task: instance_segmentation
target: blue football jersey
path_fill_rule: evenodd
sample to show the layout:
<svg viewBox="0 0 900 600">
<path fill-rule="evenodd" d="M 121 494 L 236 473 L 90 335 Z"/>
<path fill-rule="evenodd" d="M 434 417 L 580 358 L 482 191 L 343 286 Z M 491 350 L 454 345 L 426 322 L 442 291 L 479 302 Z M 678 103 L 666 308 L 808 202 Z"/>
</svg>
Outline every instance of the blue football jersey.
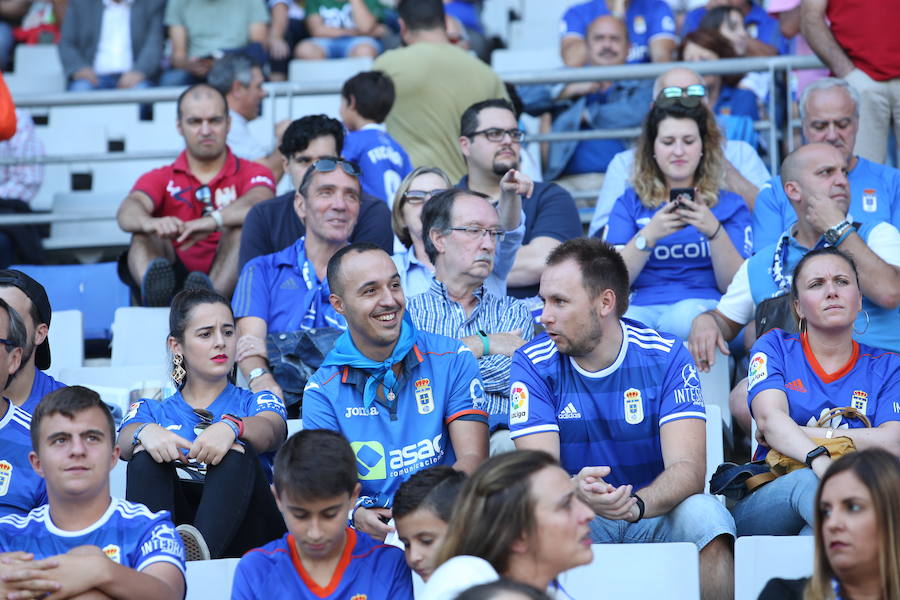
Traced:
<svg viewBox="0 0 900 600">
<path fill-rule="evenodd" d="M 25 515 L 35 508 L 47 502 L 46 490 L 44 480 L 32 468 L 28 457 L 32 449 L 30 434 L 31 415 L 4 398 L 8 408 L 0 421 L 0 517 L 12 514 Z"/>
<path fill-rule="evenodd" d="M 58 389 L 67 386 L 38 369 L 36 369 L 32 386 L 29 396 L 20 408 L 29 414 L 33 413 L 41 399 L 47 394 Z"/>
<path fill-rule="evenodd" d="M 344 158 L 355 162 L 360 166 L 362 192 L 386 201 L 391 204 L 403 178 L 412 171 L 412 165 L 406 152 L 401 145 L 388 134 L 384 125 L 368 125 L 358 131 L 350 132 L 346 135 L 342 153 Z"/>
<path fill-rule="evenodd" d="M 97 546 L 114 562 L 139 571 L 154 563 L 169 562 L 185 573 L 185 556 L 182 541 L 173 524 L 167 511 L 151 512 L 146 506 L 116 498 L 111 498 L 109 507 L 100 519 L 85 529 L 78 531 L 64 531 L 55 526 L 51 519 L 49 503 L 35 509 L 25 516 L 12 515 L 0 518 L 0 552 L 22 551 L 31 552 L 37 560 L 65 553 L 76 547 L 86 545 Z"/>
<path fill-rule="evenodd" d="M 162 401 L 143 399 L 132 404 L 121 425 L 120 429 L 132 423 L 155 423 L 174 432 L 188 441 L 193 442 L 202 430 L 195 427 L 202 422 L 200 418 L 183 398 L 180 391 Z M 212 423 L 218 422 L 224 414 L 232 414 L 241 417 L 252 417 L 264 411 L 272 411 L 285 420 L 286 412 L 282 400 L 267 390 L 256 393 L 228 384 L 222 392 L 206 409 L 212 413 Z M 270 480 L 275 452 L 265 452 L 258 455 L 261 464 Z M 188 449 L 182 449 L 187 455 Z"/>
<path fill-rule="evenodd" d="M 825 373 L 809 347 L 805 337 L 775 328 L 759 338 L 752 347 L 748 379 L 748 400 L 752 413 L 753 399 L 764 390 L 775 389 L 786 393 L 790 417 L 800 426 L 816 426 L 817 421 L 832 408 L 852 406 L 867 416 L 873 427 L 889 421 L 900 420 L 900 355 L 855 342 L 852 356 L 846 365 L 835 373 Z M 855 428 L 865 426 L 858 419 L 844 419 L 838 415 L 826 426 L 842 428 Z"/>
<path fill-rule="evenodd" d="M 664 0 L 633 0 L 627 3 L 625 22 L 628 29 L 629 52 L 627 62 L 632 63 L 651 62 L 649 45 L 656 38 L 661 37 L 676 40 L 674 16 L 670 7 Z M 589 1 L 571 6 L 564 14 L 560 26 L 562 36 L 575 35 L 586 38 L 589 25 L 598 17 L 611 14 L 604 0 L 589 0 Z"/>
<path fill-rule="evenodd" d="M 308 429 L 327 429 L 340 432 L 349 440 L 356 455 L 362 494 L 368 497 L 367 506 L 391 506 L 394 493 L 401 483 L 415 472 L 434 465 L 453 465 L 457 459 L 449 437 L 449 424 L 456 419 L 487 421 L 483 384 L 479 377 L 478 364 L 470 350 L 457 340 L 419 330 L 413 348 L 402 361 L 402 371 L 394 388 L 397 392 L 394 398 L 377 399 L 367 408 L 363 402 L 363 392 L 368 375 L 361 370 L 347 367 L 322 367 L 310 378 L 304 391 L 303 408 L 304 427 Z"/>
<path fill-rule="evenodd" d="M 618 356 L 610 366 L 598 372 L 590 372 L 581 368 L 572 357 L 560 353 L 552 340 L 545 334 L 518 349 L 514 355 L 511 370 L 510 430 L 512 439 L 543 432 L 559 433 L 561 465 L 571 474 L 577 474 L 584 466 L 610 466 L 611 474 L 603 479 L 613 485 L 632 484 L 636 490 L 651 483 L 665 468 L 661 451 L 660 428 L 667 423 L 683 419 L 706 419 L 700 383 L 694 361 L 677 337 L 662 334 L 635 321 L 621 319 L 623 340 Z"/>
<path fill-rule="evenodd" d="M 289 534 L 262 547 L 247 552 L 237 565 L 232 587 L 232 600 L 267 600 L 279 598 L 305 600 L 413 600 L 411 575 L 402 550 L 394 546 L 380 543 L 362 532 L 347 527 L 347 541 L 340 561 L 327 587 L 319 586 L 304 568 L 296 547 L 293 536 Z"/>
</svg>

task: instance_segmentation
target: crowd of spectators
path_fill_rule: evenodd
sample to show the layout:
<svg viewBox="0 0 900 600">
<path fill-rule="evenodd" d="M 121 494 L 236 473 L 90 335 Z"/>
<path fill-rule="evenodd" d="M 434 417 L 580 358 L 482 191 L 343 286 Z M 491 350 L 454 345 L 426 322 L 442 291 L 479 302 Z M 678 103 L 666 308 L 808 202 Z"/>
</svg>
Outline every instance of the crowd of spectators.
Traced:
<svg viewBox="0 0 900 600">
<path fill-rule="evenodd" d="M 840 3 L 813 0 L 768 11 L 751 0 L 714 0 L 675 10 L 664 0 L 593 0 L 572 5 L 562 17 L 558 51 L 566 69 L 790 54 L 800 29 L 834 74 L 806 83 L 796 99 L 803 139 L 772 178 L 760 157 L 769 150 L 754 127 L 765 111 L 780 83 L 754 74 L 701 75 L 681 64 L 655 78 L 508 87 L 476 54 L 487 43 L 475 3 L 440 0 L 269 0 L 75 0 L 57 4 L 60 56 L 71 91 L 181 85 L 175 127 L 185 146 L 174 162 L 141 175 L 119 205 L 117 224 L 132 237 L 117 266 L 137 305 L 169 307 L 168 353 L 174 392 L 161 399 L 139 398 L 121 415 L 112 415 L 96 393 L 49 377 L 51 306 L 43 286 L 18 270 L 0 271 L 0 451 L 0 591 L 13 597 L 81 595 L 180 598 L 187 561 L 238 556 L 232 598 L 315 597 L 412 598 L 413 572 L 425 582 L 424 599 L 568 597 L 558 575 L 592 560 L 590 543 L 691 542 L 698 550 L 702 598 L 733 597 L 734 539 L 740 535 L 816 535 L 815 575 L 807 582 L 772 582 L 767 591 L 806 589 L 806 598 L 851 597 L 895 598 L 900 559 L 890 544 L 846 540 L 849 519 L 874 540 L 897 528 L 896 467 L 900 444 L 900 170 L 886 164 L 887 137 L 869 131 L 898 118 L 872 98 L 897 98 L 899 44 L 886 40 L 872 52 Z M 739 444 L 755 437 L 757 458 L 780 456 L 795 466 L 752 493 L 742 487 L 727 506 L 705 490 L 707 417 L 701 375 L 718 361 L 734 361 L 728 404 Z M 375 65 L 342 83 L 338 120 L 318 113 L 278 122 L 263 140 L 250 131 L 266 93 L 263 84 L 287 76 L 287 61 L 371 57 Z M 553 142 L 539 152 L 543 170 L 529 168 L 524 113 L 540 117 L 543 129 L 561 133 L 640 127 L 639 138 Z M 0 210 L 27 204 L 39 166 L 7 168 Z M 39 153 L 27 113 L 5 111 L 8 137 L 0 153 Z M 600 188 L 598 196 L 586 236 L 572 190 Z M 126 499 L 109 499 L 109 465 L 127 460 Z M 21 254 L 30 242 L 22 230 L 0 230 L 0 253 Z M 834 544 L 851 545 L 874 564 L 864 572 Z M 0 0 L 0 18 L 36 16 Z M 287 438 L 287 420 L 299 417 L 305 430 Z M 842 459 L 833 438 L 859 453 Z"/>
</svg>

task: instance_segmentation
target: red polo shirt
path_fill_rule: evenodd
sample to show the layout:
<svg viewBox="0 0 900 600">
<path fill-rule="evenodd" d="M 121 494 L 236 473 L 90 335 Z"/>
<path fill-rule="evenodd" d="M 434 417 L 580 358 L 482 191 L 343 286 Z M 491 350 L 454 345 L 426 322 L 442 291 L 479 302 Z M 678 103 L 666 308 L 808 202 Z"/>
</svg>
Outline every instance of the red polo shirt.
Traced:
<svg viewBox="0 0 900 600">
<path fill-rule="evenodd" d="M 826 13 L 831 25 L 831 30 L 837 42 L 844 50 L 855 66 L 863 71 L 876 81 L 885 81 L 900 77 L 900 38 L 892 28 L 900 21 L 900 2 L 896 0 L 829 0 Z"/>
<path fill-rule="evenodd" d="M 190 172 L 185 150 L 172 164 L 147 172 L 138 179 L 131 191 L 144 192 L 153 201 L 152 217 L 174 216 L 185 222 L 203 217 L 205 205 L 196 198 L 196 190 L 204 185 Z M 263 165 L 235 157 L 228 148 L 224 165 L 218 174 L 206 184 L 210 191 L 210 198 L 215 209 L 221 209 L 256 187 L 264 187 L 275 193 L 275 186 L 271 171 Z M 178 243 L 175 248 L 178 257 L 190 271 L 200 271 L 208 273 L 214 260 L 220 233 L 215 231 L 186 250 L 181 250 Z"/>
</svg>

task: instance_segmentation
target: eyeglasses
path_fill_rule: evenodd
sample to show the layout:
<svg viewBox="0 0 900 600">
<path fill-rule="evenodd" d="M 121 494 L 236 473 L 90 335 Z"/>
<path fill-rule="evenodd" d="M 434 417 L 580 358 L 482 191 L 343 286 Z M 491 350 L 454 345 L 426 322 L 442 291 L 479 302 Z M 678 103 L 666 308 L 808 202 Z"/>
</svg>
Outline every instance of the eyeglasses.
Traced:
<svg viewBox="0 0 900 600">
<path fill-rule="evenodd" d="M 501 142 L 507 134 L 509 135 L 511 142 L 518 143 L 522 142 L 525 136 L 525 131 L 517 128 L 506 130 L 499 128 L 488 128 L 488 129 L 477 131 L 470 134 L 465 137 L 473 138 L 478 135 L 484 135 L 489 142 Z"/>
<path fill-rule="evenodd" d="M 312 164 L 311 168 L 318 172 L 329 172 L 333 171 L 340 166 L 345 173 L 351 176 L 359 178 L 360 170 L 357 164 L 353 162 L 340 159 L 339 160 L 331 159 L 319 159 Z"/>
<path fill-rule="evenodd" d="M 664 108 L 678 104 L 687 108 L 692 108 L 698 106 L 704 97 L 706 97 L 706 87 L 702 84 L 694 84 L 684 88 L 673 86 L 663 88 L 657 97 L 656 101 L 656 105 Z"/>
<path fill-rule="evenodd" d="M 203 205 L 203 211 L 204 215 L 213 211 L 212 198 L 212 193 L 210 187 L 207 185 L 202 185 L 194 191 L 194 198 Z"/>
<path fill-rule="evenodd" d="M 485 234 L 489 235 L 494 242 L 498 242 L 503 240 L 506 234 L 506 232 L 499 230 L 473 226 L 466 226 L 464 227 L 451 227 L 450 230 L 463 232 L 469 239 L 481 239 Z"/>
<path fill-rule="evenodd" d="M 403 197 L 409 204 L 421 204 L 439 194 L 446 191 L 445 189 L 436 189 L 431 191 L 415 190 L 410 190 L 406 192 Z"/>
</svg>

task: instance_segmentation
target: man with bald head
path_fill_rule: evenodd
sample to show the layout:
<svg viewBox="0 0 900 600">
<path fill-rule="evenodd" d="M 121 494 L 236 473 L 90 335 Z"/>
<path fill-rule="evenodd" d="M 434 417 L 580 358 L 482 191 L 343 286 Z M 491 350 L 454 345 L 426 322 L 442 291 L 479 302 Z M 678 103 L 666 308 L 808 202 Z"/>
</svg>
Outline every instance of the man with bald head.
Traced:
<svg viewBox="0 0 900 600">
<path fill-rule="evenodd" d="M 533 114 L 549 112 L 553 115 L 552 132 L 559 133 L 583 130 L 628 128 L 638 126 L 644 116 L 633 107 L 649 105 L 651 98 L 652 83 L 646 79 L 574 82 L 560 88 L 555 85 L 521 86 L 518 91 L 527 111 Z M 580 141 L 573 140 L 549 144 L 543 176 L 548 181 L 566 175 L 570 189 L 596 189 L 603 181 L 593 174 L 605 172 L 611 159 L 626 148 L 626 141 L 619 139 L 595 139 Z M 630 43 L 627 29 L 623 21 L 611 15 L 604 15 L 593 20 L 588 27 L 585 38 L 589 66 L 610 66 L 626 64 Z"/>
<path fill-rule="evenodd" d="M 769 179 L 770 175 L 755 149 L 744 141 L 736 140 L 727 140 L 724 147 L 725 163 L 725 180 L 723 188 L 739 194 L 752 210 L 759 190 Z M 629 183 L 634 157 L 634 149 L 629 149 L 617 154 L 609 163 L 589 230 L 589 235 L 593 235 L 606 225 L 615 202 L 624 192 Z M 704 105 L 708 103 L 703 79 L 699 74 L 689 68 L 677 67 L 665 72 L 656 79 L 651 97 L 655 100 L 664 89 L 671 92 L 680 87 L 682 95 L 702 91 Z M 690 86 L 704 86 L 696 89 Z"/>
<path fill-rule="evenodd" d="M 205 84 L 190 86 L 177 100 L 177 130 L 184 139 L 186 148 L 172 164 L 151 171 L 141 176 L 119 208 L 117 218 L 120 227 L 133 235 L 130 247 L 119 259 L 119 275 L 145 306 L 168 306 L 175 293 L 183 287 L 214 289 L 229 298 L 236 284 L 239 244 L 244 217 L 253 205 L 274 195 L 275 186 L 271 171 L 262 165 L 235 157 L 225 143 L 230 125 L 226 101 L 221 92 Z"/>
<path fill-rule="evenodd" d="M 753 321 L 756 309 L 761 302 L 788 294 L 791 286 L 791 273 L 801 258 L 812 249 L 828 246 L 837 247 L 854 260 L 858 271 L 864 311 L 857 320 L 855 339 L 866 344 L 895 351 L 900 350 L 900 338 L 896 326 L 900 317 L 900 232 L 888 222 L 859 224 L 847 211 L 851 204 L 845 158 L 839 150 L 828 144 L 814 143 L 798 148 L 786 158 L 782 166 L 783 190 L 796 214 L 796 222 L 787 228 L 775 243 L 760 249 L 742 264 L 717 307 L 694 318 L 688 342 L 698 367 L 707 371 L 714 362 L 716 348 L 728 355 L 727 342 L 733 339 L 745 325 Z M 750 416 L 746 400 L 746 381 L 736 387 L 731 400 L 732 416 L 746 431 L 750 432 Z"/>
<path fill-rule="evenodd" d="M 807 143 L 827 143 L 838 149 L 844 159 L 850 187 L 850 212 L 857 221 L 864 223 L 886 221 L 900 228 L 900 170 L 868 160 L 854 153 L 859 127 L 859 94 L 843 79 L 823 78 L 806 87 L 800 101 L 800 109 L 803 137 Z M 760 247 L 775 243 L 780 235 L 796 218 L 790 203 L 782 188 L 782 178 L 777 176 L 759 190 L 753 214 L 754 246 Z"/>
</svg>

